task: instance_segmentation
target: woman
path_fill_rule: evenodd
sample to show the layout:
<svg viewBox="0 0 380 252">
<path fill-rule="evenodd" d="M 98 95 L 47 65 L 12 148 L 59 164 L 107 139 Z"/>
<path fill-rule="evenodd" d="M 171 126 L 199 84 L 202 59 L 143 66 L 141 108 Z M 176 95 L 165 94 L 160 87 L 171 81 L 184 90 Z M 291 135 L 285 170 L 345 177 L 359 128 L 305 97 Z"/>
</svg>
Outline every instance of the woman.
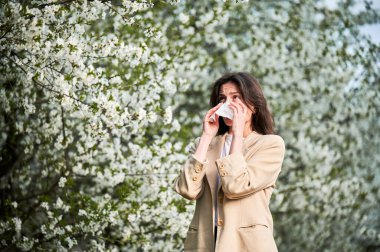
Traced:
<svg viewBox="0 0 380 252">
<path fill-rule="evenodd" d="M 269 200 L 274 189 L 276 180 L 280 172 L 285 152 L 285 144 L 281 137 L 273 134 L 273 120 L 268 108 L 261 88 L 257 80 L 248 73 L 239 72 L 226 74 L 215 82 L 212 91 L 210 102 L 213 108 L 208 111 L 203 121 L 203 133 L 196 140 L 190 156 L 186 162 L 180 175 L 175 179 L 173 187 L 175 191 L 187 199 L 196 200 L 195 212 L 188 230 L 184 246 L 184 251 L 204 251 L 231 252 L 250 251 L 265 252 L 278 251 L 273 236 L 273 222 L 269 206 Z M 209 119 L 225 101 L 233 111 L 233 119 L 217 116 L 214 121 Z"/>
</svg>

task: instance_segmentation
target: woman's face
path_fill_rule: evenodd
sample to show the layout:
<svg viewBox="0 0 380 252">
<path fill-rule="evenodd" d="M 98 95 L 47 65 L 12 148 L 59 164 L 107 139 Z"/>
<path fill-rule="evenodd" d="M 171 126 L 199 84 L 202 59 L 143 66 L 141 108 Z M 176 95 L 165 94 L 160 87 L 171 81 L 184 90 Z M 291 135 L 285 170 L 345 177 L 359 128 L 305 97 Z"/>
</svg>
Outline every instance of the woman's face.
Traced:
<svg viewBox="0 0 380 252">
<path fill-rule="evenodd" d="M 246 110 L 245 117 L 245 123 L 246 125 L 250 125 L 252 116 L 253 106 L 250 106 L 246 104 L 242 98 L 241 92 L 240 92 L 238 88 L 235 84 L 231 82 L 227 82 L 221 86 L 219 93 L 219 102 L 223 102 L 223 103 L 227 101 L 231 102 L 232 101 L 236 101 L 238 97 L 245 105 L 248 109 Z M 222 117 L 224 122 L 228 127 L 232 126 L 232 124 L 233 120 L 223 117 Z"/>
</svg>

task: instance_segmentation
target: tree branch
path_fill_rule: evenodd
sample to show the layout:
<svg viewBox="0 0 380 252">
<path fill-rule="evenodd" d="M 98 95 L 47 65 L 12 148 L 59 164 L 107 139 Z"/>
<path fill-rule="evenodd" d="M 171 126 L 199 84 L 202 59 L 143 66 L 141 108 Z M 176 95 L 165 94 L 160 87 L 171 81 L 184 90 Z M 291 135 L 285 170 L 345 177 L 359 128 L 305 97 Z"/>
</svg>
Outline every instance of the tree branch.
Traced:
<svg viewBox="0 0 380 252">
<path fill-rule="evenodd" d="M 64 1 L 60 1 L 48 3 L 42 4 L 37 6 L 37 8 L 44 8 L 48 6 L 55 5 L 65 4 L 77 1 L 75 0 L 66 0 Z"/>
<path fill-rule="evenodd" d="M 10 26 L 0 38 L 1 39 L 2 39 L 12 30 L 12 26 Z"/>
<path fill-rule="evenodd" d="M 61 93 L 58 91 L 51 88 L 36 80 L 32 78 L 32 81 L 39 86 L 52 92 L 57 94 L 62 95 L 74 100 L 83 104 L 84 105 L 91 107 L 90 105 L 78 99 L 67 94 Z M 27 71 L 20 65 L 13 60 L 13 59 L 8 56 L 4 54 L 0 54 L 5 57 L 12 62 L 26 74 L 27 74 Z"/>
</svg>

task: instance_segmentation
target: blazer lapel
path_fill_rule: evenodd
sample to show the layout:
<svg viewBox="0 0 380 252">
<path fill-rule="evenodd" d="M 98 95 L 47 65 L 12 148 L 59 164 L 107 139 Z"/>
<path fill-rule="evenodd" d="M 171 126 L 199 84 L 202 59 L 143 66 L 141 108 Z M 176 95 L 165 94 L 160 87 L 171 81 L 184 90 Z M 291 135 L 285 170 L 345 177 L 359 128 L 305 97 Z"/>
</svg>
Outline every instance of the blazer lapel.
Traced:
<svg viewBox="0 0 380 252">
<path fill-rule="evenodd" d="M 217 182 L 218 172 L 215 160 L 219 159 L 228 132 L 227 131 L 224 135 L 220 135 L 216 137 L 212 145 L 211 143 L 209 148 L 207 156 L 210 161 L 208 169 L 206 171 L 206 177 L 208 181 L 212 194 L 212 198 L 214 203 L 215 195 L 215 190 Z M 218 190 L 220 188 L 220 184 L 219 186 Z"/>
</svg>

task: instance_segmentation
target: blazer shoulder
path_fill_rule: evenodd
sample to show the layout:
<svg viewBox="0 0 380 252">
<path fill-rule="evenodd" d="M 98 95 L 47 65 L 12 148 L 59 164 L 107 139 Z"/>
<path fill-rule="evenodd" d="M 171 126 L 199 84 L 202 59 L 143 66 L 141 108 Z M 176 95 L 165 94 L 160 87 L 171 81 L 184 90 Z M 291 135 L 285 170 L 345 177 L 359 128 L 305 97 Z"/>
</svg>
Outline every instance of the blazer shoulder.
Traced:
<svg viewBox="0 0 380 252">
<path fill-rule="evenodd" d="M 271 134 L 267 134 L 269 135 L 263 135 L 262 138 L 263 136 L 262 142 L 263 140 L 263 145 L 267 147 L 274 147 L 278 148 L 282 150 L 285 150 L 285 142 L 283 138 L 279 135 Z"/>
<path fill-rule="evenodd" d="M 285 143 L 282 137 L 278 135 L 273 134 L 263 135 L 256 135 L 258 134 L 250 136 L 245 140 L 244 145 L 244 150 L 248 153 L 253 154 L 257 151 L 267 149 L 279 150 L 284 151 L 285 147 Z"/>
</svg>

